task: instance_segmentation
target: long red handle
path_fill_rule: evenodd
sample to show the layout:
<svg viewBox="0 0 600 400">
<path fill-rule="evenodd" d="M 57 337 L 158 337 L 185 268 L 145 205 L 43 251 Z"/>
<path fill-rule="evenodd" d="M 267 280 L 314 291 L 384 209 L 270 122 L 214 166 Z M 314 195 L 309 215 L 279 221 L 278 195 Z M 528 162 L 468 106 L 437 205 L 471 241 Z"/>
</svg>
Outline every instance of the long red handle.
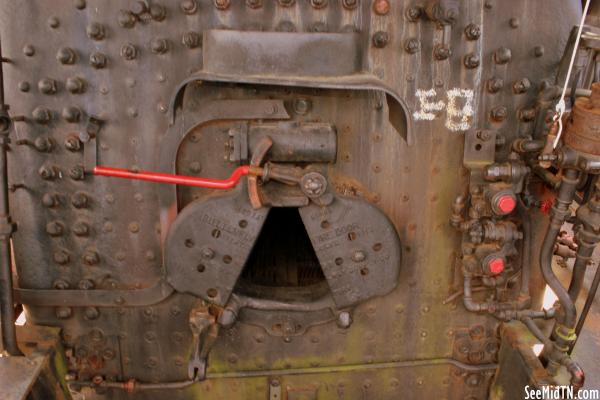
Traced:
<svg viewBox="0 0 600 400">
<path fill-rule="evenodd" d="M 235 169 L 229 178 L 222 180 L 178 175 L 144 171 L 138 171 L 100 166 L 96 166 L 93 170 L 94 175 L 140 180 L 155 182 L 217 189 L 230 189 L 236 186 L 239 182 L 242 176 L 250 174 L 250 166 L 241 166 Z"/>
</svg>

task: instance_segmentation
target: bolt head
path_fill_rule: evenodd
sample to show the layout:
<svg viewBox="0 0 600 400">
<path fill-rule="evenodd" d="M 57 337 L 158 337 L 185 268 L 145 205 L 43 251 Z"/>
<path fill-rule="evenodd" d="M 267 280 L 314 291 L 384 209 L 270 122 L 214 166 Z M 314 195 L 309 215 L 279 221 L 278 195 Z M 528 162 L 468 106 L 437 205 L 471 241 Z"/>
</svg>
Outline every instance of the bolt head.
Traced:
<svg viewBox="0 0 600 400">
<path fill-rule="evenodd" d="M 373 34 L 372 40 L 373 46 L 377 48 L 384 48 L 389 42 L 390 38 L 388 33 L 384 31 L 379 31 Z"/>
<path fill-rule="evenodd" d="M 481 35 L 481 28 L 476 24 L 469 24 L 465 29 L 465 34 L 468 40 L 478 40 Z"/>
<path fill-rule="evenodd" d="M 505 263 L 503 259 L 501 258 L 494 258 L 488 261 L 488 268 L 491 274 L 497 275 L 503 272 L 505 268 Z"/>
<path fill-rule="evenodd" d="M 198 8 L 198 4 L 197 4 L 196 0 L 185 0 L 180 3 L 180 8 L 183 13 L 187 15 L 191 15 L 197 12 Z"/>
<path fill-rule="evenodd" d="M 95 52 L 90 55 L 90 64 L 93 68 L 100 69 L 105 68 L 107 64 L 107 57 L 103 53 L 97 52 Z"/>
<path fill-rule="evenodd" d="M 450 48 L 446 46 L 439 44 L 435 46 L 434 51 L 434 55 L 437 60 L 444 60 L 448 59 L 451 55 L 452 53 Z"/>
<path fill-rule="evenodd" d="M 93 40 L 99 41 L 104 39 L 105 37 L 105 29 L 103 25 L 99 23 L 95 22 L 93 22 L 86 28 L 86 32 L 89 38 Z"/>
</svg>

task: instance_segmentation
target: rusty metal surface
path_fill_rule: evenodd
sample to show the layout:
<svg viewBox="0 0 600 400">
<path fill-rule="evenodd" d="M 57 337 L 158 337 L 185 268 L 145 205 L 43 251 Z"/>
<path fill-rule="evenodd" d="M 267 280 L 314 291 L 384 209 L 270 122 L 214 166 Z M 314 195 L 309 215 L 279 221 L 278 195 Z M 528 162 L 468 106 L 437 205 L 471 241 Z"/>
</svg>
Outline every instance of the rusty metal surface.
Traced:
<svg viewBox="0 0 600 400">
<path fill-rule="evenodd" d="M 16 356 L 12 357 L 0 357 L 0 385 L 2 388 L 2 398 L 8 400 L 23 400 L 27 398 L 34 384 L 48 360 L 48 357 L 39 356 L 41 357 L 32 358 L 21 356 Z"/>
<path fill-rule="evenodd" d="M 61 341 L 69 356 L 69 371 L 84 381 L 100 375 L 107 381 L 176 382 L 188 379 L 188 359 L 194 350 L 188 315 L 197 300 L 193 295 L 162 290 L 149 301 L 136 300 L 136 293 L 160 287 L 170 266 L 165 264 L 165 242 L 176 216 L 215 196 L 212 191 L 115 180 L 80 174 L 93 160 L 93 145 L 100 163 L 117 167 L 218 177 L 228 176 L 236 165 L 229 160 L 229 130 L 248 120 L 249 126 L 282 122 L 331 124 L 337 133 L 335 162 L 320 166 L 332 193 L 368 203 L 385 215 L 398 235 L 402 250 L 401 267 L 384 283 L 389 292 L 360 302 L 346 314 L 306 296 L 299 309 L 270 311 L 243 307 L 234 326 L 221 329 L 208 357 L 207 380 L 182 389 L 127 392 L 119 388 L 81 389 L 87 398 L 137 399 L 268 398 L 275 377 L 285 396 L 325 399 L 485 398 L 495 370 L 498 320 L 490 316 L 468 312 L 462 307 L 462 276 L 456 259 L 461 251 L 461 236 L 448 223 L 454 198 L 463 192 L 468 178 L 462 157 L 470 152 L 480 161 L 479 149 L 464 149 L 464 140 L 480 131 L 492 131 L 481 151 L 495 151 L 495 162 L 507 161 L 512 139 L 534 135 L 538 92 L 554 74 L 565 44 L 582 8 L 579 1 L 547 0 L 543 8 L 535 1 L 468 0 L 455 3 L 457 12 L 452 23 L 427 14 L 423 4 L 410 1 L 363 1 L 353 8 L 350 1 L 151 1 L 155 11 L 140 10 L 138 1 L 63 0 L 19 2 L 1 0 L 0 31 L 5 56 L 12 62 L 5 64 L 6 97 L 16 126 L 9 155 L 12 213 L 19 226 L 13 241 L 20 289 L 15 293 L 24 302 L 29 323 L 61 327 Z M 233 36 L 236 44 L 293 35 L 300 32 L 304 41 L 341 38 L 347 51 L 321 65 L 317 55 L 302 60 L 314 74 L 299 68 L 299 59 L 288 62 L 288 76 L 258 69 L 255 75 L 226 61 L 229 54 L 218 54 L 206 44 L 215 34 Z M 537 255 L 544 215 L 532 210 L 532 253 Z M 87 128 L 90 115 L 103 122 L 92 144 L 76 140 Z M 531 294 L 533 304 L 541 303 L 542 282 L 533 260 Z M 315 77 L 323 67 L 345 76 Z M 474 340 L 468 332 L 480 325 L 486 334 Z M 271 182 L 256 189 L 266 192 L 283 183 Z M 121 291 L 127 291 L 123 305 L 117 302 Z M 459 341 L 471 346 L 465 354 Z M 38 145 L 48 138 L 53 146 Z"/>
</svg>

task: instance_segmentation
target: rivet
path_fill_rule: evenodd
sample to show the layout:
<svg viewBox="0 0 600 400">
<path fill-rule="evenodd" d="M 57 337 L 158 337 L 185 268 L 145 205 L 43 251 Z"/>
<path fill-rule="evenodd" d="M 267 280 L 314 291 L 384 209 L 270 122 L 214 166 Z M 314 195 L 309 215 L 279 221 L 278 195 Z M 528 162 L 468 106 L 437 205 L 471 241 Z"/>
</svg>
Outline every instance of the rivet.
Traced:
<svg viewBox="0 0 600 400">
<path fill-rule="evenodd" d="M 214 0 L 214 4 L 217 9 L 222 10 L 226 10 L 230 5 L 230 0 Z"/>
<path fill-rule="evenodd" d="M 19 81 L 18 87 L 21 92 L 27 92 L 30 90 L 30 86 L 29 82 L 25 81 L 21 81 L 20 83 Z"/>
<path fill-rule="evenodd" d="M 313 8 L 320 9 L 326 7 L 328 3 L 328 0 L 312 0 L 310 1 Z"/>
<path fill-rule="evenodd" d="M 60 265 L 64 265 L 69 263 L 70 261 L 70 257 L 69 253 L 64 250 L 58 250 L 53 254 L 53 258 L 54 262 Z"/>
<path fill-rule="evenodd" d="M 125 28 L 130 28 L 134 27 L 137 20 L 136 16 L 130 11 L 128 10 L 120 10 L 117 19 L 118 24 L 122 27 Z"/>
<path fill-rule="evenodd" d="M 250 8 L 254 9 L 262 7 L 262 0 L 246 0 L 246 5 Z"/>
<path fill-rule="evenodd" d="M 50 236 L 54 237 L 58 237 L 63 235 L 65 228 L 63 223 L 59 221 L 50 221 L 46 226 L 46 231 Z"/>
<path fill-rule="evenodd" d="M 343 0 L 342 3 L 343 7 L 350 10 L 354 9 L 358 6 L 359 0 Z"/>
<path fill-rule="evenodd" d="M 79 122 L 80 119 L 82 114 L 81 110 L 77 107 L 73 106 L 64 107 L 61 113 L 62 116 L 67 122 L 71 123 L 75 123 Z"/>
<path fill-rule="evenodd" d="M 100 259 L 99 254 L 94 250 L 89 249 L 87 250 L 86 250 L 82 258 L 84 264 L 88 265 L 89 266 L 97 265 L 99 263 Z"/>
<path fill-rule="evenodd" d="M 35 53 L 35 48 L 31 45 L 25 45 L 23 48 L 23 54 L 28 57 L 32 57 Z"/>
<path fill-rule="evenodd" d="M 68 78 L 67 78 L 65 86 L 68 91 L 73 94 L 80 94 L 84 92 L 85 88 L 85 82 L 82 78 L 76 77 L 70 77 Z"/>
<path fill-rule="evenodd" d="M 434 57 L 438 60 L 444 60 L 448 59 L 451 55 L 452 54 L 451 50 L 448 46 L 440 44 L 436 44 L 434 48 Z"/>
<path fill-rule="evenodd" d="M 43 165 L 38 171 L 38 172 L 40 176 L 43 180 L 53 180 L 57 178 L 59 173 L 57 168 L 55 166 L 49 165 Z"/>
<path fill-rule="evenodd" d="M 49 27 L 53 29 L 55 29 L 59 27 L 60 23 L 58 18 L 54 16 L 50 16 L 52 17 L 49 17 L 47 22 Z"/>
<path fill-rule="evenodd" d="M 513 86 L 513 90 L 515 94 L 522 94 L 527 92 L 531 87 L 531 83 L 528 78 L 522 78 L 514 83 Z"/>
<path fill-rule="evenodd" d="M 48 78 L 42 78 L 38 83 L 38 88 L 40 92 L 48 95 L 55 94 L 57 91 L 57 83 L 54 79 Z"/>
<path fill-rule="evenodd" d="M 488 80 L 486 85 L 487 89 L 490 93 L 496 93 L 500 91 L 503 87 L 504 85 L 504 80 L 498 77 L 494 77 Z"/>
<path fill-rule="evenodd" d="M 136 46 L 130 43 L 126 43 L 128 44 L 125 44 L 121 47 L 120 54 L 124 59 L 128 60 L 132 60 L 136 58 L 137 56 L 137 50 Z"/>
<path fill-rule="evenodd" d="M 500 47 L 494 54 L 494 59 L 497 64 L 504 64 L 508 63 L 511 59 L 512 58 L 512 54 L 511 50 L 505 47 Z"/>
<path fill-rule="evenodd" d="M 149 12 L 153 20 L 158 21 L 163 21 L 166 17 L 166 9 L 164 6 L 157 4 L 152 4 L 150 7 Z"/>
<path fill-rule="evenodd" d="M 88 236 L 89 232 L 89 226 L 86 222 L 82 221 L 76 221 L 72 228 L 73 233 L 77 236 L 81 237 Z"/>
<path fill-rule="evenodd" d="M 512 27 L 510 28 L 516 29 L 520 26 L 520 22 L 519 18 L 515 17 L 514 17 L 510 19 L 509 24 Z"/>
<path fill-rule="evenodd" d="M 409 54 L 413 54 L 417 53 L 420 49 L 420 42 L 416 38 L 412 38 L 407 40 L 405 45 L 405 49 Z"/>
<path fill-rule="evenodd" d="M 67 319 L 71 317 L 72 313 L 72 309 L 69 307 L 57 307 L 55 313 L 57 318 L 62 319 Z"/>
<path fill-rule="evenodd" d="M 139 0 L 137 1 L 131 5 L 131 12 L 139 16 L 148 12 L 148 8 L 147 3 L 146 1 Z"/>
<path fill-rule="evenodd" d="M 136 222 L 131 222 L 128 226 L 129 231 L 133 233 L 138 233 L 140 228 L 138 223 Z"/>
<path fill-rule="evenodd" d="M 99 312 L 98 308 L 94 307 L 86 307 L 84 311 L 84 318 L 87 320 L 94 320 L 98 318 L 100 313 Z"/>
<path fill-rule="evenodd" d="M 479 25 L 471 23 L 465 28 L 465 34 L 468 40 L 476 40 L 480 38 L 481 32 Z"/>
<path fill-rule="evenodd" d="M 75 7 L 80 10 L 85 9 L 86 7 L 86 0 L 75 0 L 74 3 Z"/>
<path fill-rule="evenodd" d="M 491 110 L 490 115 L 493 121 L 500 122 L 504 120 L 505 120 L 508 115 L 508 111 L 507 107 L 503 106 L 496 106 Z"/>
<path fill-rule="evenodd" d="M 534 53 L 535 57 L 541 57 L 544 55 L 545 51 L 545 50 L 544 46 L 539 45 L 534 48 Z"/>
<path fill-rule="evenodd" d="M 519 119 L 524 122 L 530 122 L 534 120 L 537 114 L 537 112 L 535 108 L 531 108 L 527 109 L 523 109 L 519 111 L 518 116 L 519 114 Z"/>
<path fill-rule="evenodd" d="M 78 288 L 81 290 L 89 290 L 93 289 L 95 285 L 94 284 L 91 280 L 87 279 L 83 279 L 78 282 Z"/>
<path fill-rule="evenodd" d="M 107 64 L 107 59 L 106 55 L 100 52 L 94 52 L 90 54 L 90 58 L 89 60 L 90 64 L 93 68 L 100 69 L 105 68 Z"/>
<path fill-rule="evenodd" d="M 189 31 L 189 32 L 184 33 L 182 37 L 182 44 L 188 48 L 192 49 L 195 48 L 199 47 L 201 43 L 201 35 L 198 33 L 193 31 Z"/>
<path fill-rule="evenodd" d="M 74 207 L 79 209 L 87 207 L 89 202 L 88 196 L 83 192 L 75 192 L 71 197 L 71 203 Z"/>
<path fill-rule="evenodd" d="M 81 165 L 77 165 L 69 169 L 69 175 L 71 179 L 76 180 L 83 180 L 85 177 L 85 171 L 83 166 Z"/>
<path fill-rule="evenodd" d="M 106 233 L 114 231 L 113 230 L 113 224 L 110 222 L 105 222 L 103 225 L 102 231 Z"/>
<path fill-rule="evenodd" d="M 42 204 L 46 207 L 51 208 L 57 206 L 59 203 L 58 196 L 55 194 L 45 193 L 42 197 Z"/>
<path fill-rule="evenodd" d="M 129 109 L 128 107 L 127 113 L 130 117 L 134 118 L 138 116 L 138 112 L 136 108 L 130 107 Z"/>
<path fill-rule="evenodd" d="M 99 23 L 95 22 L 92 22 L 86 29 L 87 36 L 91 39 L 98 41 L 103 40 L 105 37 L 105 29 L 103 25 Z"/>
<path fill-rule="evenodd" d="M 375 0 L 373 4 L 373 8 L 374 12 L 378 15 L 386 15 L 389 13 L 390 9 L 390 4 L 388 0 Z"/>
<path fill-rule="evenodd" d="M 167 39 L 161 38 L 155 38 L 151 40 L 150 45 L 151 51 L 156 54 L 163 54 L 167 52 L 169 48 L 169 44 Z"/>
<path fill-rule="evenodd" d="M 72 49 L 68 47 L 61 47 L 58 51 L 56 57 L 56 58 L 61 64 L 66 65 L 70 65 L 75 63 L 76 57 L 76 52 Z"/>
<path fill-rule="evenodd" d="M 415 22 L 419 20 L 423 13 L 423 9 L 421 7 L 417 6 L 412 6 L 407 8 L 405 14 L 407 19 L 411 22 Z"/>
<path fill-rule="evenodd" d="M 187 15 L 191 15 L 196 13 L 198 9 L 198 5 L 196 1 L 197 0 L 183 0 L 180 4 L 180 8 L 183 13 Z"/>
<path fill-rule="evenodd" d="M 464 64 L 466 68 L 472 69 L 477 68 L 480 64 L 480 60 L 479 55 L 474 53 L 469 53 L 471 54 L 467 54 L 464 58 Z"/>
<path fill-rule="evenodd" d="M 389 42 L 390 38 L 388 33 L 384 31 L 379 31 L 375 33 L 374 33 L 372 38 L 372 42 L 375 48 L 382 48 L 386 46 Z"/>
</svg>

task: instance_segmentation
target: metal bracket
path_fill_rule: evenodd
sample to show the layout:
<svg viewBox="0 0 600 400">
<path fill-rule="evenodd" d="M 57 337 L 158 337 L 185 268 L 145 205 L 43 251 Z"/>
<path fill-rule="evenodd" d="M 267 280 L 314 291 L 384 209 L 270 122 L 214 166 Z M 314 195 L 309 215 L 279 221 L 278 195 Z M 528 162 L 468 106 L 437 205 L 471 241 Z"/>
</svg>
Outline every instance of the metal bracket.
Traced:
<svg viewBox="0 0 600 400">
<path fill-rule="evenodd" d="M 193 337 L 193 351 L 188 366 L 188 378 L 194 380 L 204 380 L 206 376 L 207 361 L 208 355 L 218 336 L 220 326 L 217 322 L 217 317 L 215 312 L 208 306 L 202 303 L 191 310 L 189 322 Z"/>
</svg>

